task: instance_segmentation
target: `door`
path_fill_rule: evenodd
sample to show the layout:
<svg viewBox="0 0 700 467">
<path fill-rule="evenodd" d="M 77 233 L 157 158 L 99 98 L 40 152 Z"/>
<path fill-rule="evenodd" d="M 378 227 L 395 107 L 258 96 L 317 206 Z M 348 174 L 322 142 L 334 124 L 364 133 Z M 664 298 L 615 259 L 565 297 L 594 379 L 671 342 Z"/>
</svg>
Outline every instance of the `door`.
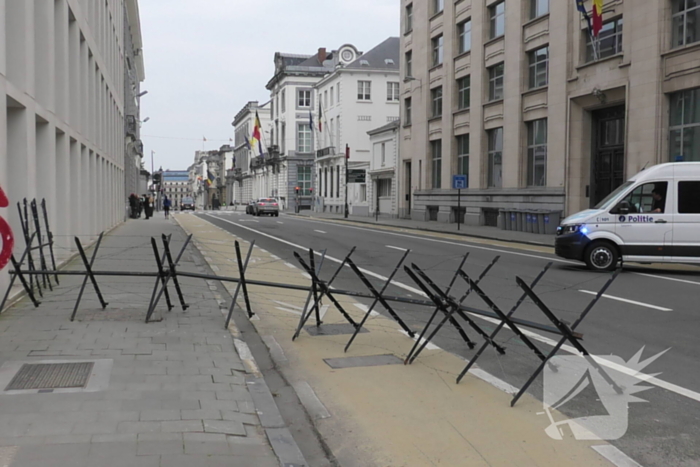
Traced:
<svg viewBox="0 0 700 467">
<path fill-rule="evenodd" d="M 406 174 L 405 189 L 405 199 L 407 203 L 406 206 L 407 206 L 406 217 L 410 218 L 411 216 L 412 192 L 411 194 L 412 186 L 412 163 L 409 161 L 405 161 L 405 169 L 404 173 Z"/>
<path fill-rule="evenodd" d="M 700 262 L 700 176 L 695 180 L 682 180 L 677 182 L 677 210 L 674 216 L 674 223 L 673 244 L 672 253 L 674 257 L 672 260 L 680 262 Z"/>
<path fill-rule="evenodd" d="M 619 106 L 611 108 L 600 110 L 593 113 L 594 130 L 593 134 L 594 142 L 594 152 L 591 169 L 591 207 L 596 205 L 624 182 L 624 152 L 625 106 Z"/>
<path fill-rule="evenodd" d="M 665 181 L 657 181 L 642 184 L 633 189 L 611 212 L 617 219 L 616 232 L 623 242 L 621 249 L 625 261 L 661 261 L 669 259 L 673 242 L 673 190 L 669 190 L 669 183 Z"/>
</svg>

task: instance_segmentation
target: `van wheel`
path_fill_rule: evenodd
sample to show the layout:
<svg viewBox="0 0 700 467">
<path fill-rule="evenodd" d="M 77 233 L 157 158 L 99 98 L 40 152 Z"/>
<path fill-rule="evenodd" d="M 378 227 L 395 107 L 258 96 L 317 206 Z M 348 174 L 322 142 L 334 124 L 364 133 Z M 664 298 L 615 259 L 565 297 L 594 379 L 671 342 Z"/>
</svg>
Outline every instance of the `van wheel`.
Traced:
<svg viewBox="0 0 700 467">
<path fill-rule="evenodd" d="M 585 253 L 584 260 L 589 269 L 600 272 L 609 271 L 614 270 L 617 266 L 619 259 L 618 251 L 615 245 L 611 243 L 602 241 L 593 241 L 587 248 Z"/>
</svg>

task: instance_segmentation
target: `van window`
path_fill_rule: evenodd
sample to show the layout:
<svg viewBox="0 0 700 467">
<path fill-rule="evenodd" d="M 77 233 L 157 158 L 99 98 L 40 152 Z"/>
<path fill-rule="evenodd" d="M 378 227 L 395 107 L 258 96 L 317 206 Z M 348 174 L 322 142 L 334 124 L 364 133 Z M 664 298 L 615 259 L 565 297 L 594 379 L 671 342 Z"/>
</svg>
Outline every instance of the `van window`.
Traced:
<svg viewBox="0 0 700 467">
<path fill-rule="evenodd" d="M 654 182 L 641 185 L 636 188 L 620 202 L 626 201 L 629 205 L 630 213 L 649 213 L 654 211 L 662 213 L 665 212 L 665 205 L 668 182 Z"/>
<path fill-rule="evenodd" d="M 679 214 L 700 214 L 700 181 L 681 181 L 678 186 L 678 210 Z"/>
<path fill-rule="evenodd" d="M 600 209 L 604 210 L 609 208 L 613 200 L 622 193 L 635 183 L 631 181 L 627 181 L 621 185 L 606 197 L 599 203 L 595 207 L 595 209 Z"/>
</svg>

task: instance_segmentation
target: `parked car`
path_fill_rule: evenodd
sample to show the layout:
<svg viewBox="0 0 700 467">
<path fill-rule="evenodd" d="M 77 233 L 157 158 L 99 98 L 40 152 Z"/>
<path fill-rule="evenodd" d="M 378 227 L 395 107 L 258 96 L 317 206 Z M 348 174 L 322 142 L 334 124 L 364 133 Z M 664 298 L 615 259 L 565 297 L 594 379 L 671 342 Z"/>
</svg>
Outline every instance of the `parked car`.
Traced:
<svg viewBox="0 0 700 467">
<path fill-rule="evenodd" d="M 259 198 L 254 205 L 254 215 L 257 216 L 264 215 L 279 216 L 279 204 L 276 199 L 272 198 Z"/>
<path fill-rule="evenodd" d="M 195 206 L 194 199 L 191 197 L 185 196 L 184 198 L 183 196 L 180 206 L 180 210 L 183 211 L 188 210 L 195 211 Z"/>
<path fill-rule="evenodd" d="M 585 262 L 590 269 L 598 271 L 614 270 L 620 261 L 655 263 L 700 263 L 700 170 L 700 162 L 678 162 L 657 165 L 642 171 L 620 186 L 594 208 L 571 215 L 561 222 L 555 242 L 555 253 L 561 257 Z"/>
<path fill-rule="evenodd" d="M 250 200 L 246 206 L 245 213 L 248 214 L 254 214 L 254 208 L 255 200 Z"/>
</svg>

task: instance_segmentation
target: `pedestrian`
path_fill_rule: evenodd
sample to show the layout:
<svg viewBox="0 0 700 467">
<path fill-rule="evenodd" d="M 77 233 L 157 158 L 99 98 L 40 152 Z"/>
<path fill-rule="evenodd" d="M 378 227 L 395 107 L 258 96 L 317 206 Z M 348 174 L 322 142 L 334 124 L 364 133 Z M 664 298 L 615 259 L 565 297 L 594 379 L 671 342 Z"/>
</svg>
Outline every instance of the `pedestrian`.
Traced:
<svg viewBox="0 0 700 467">
<path fill-rule="evenodd" d="M 132 193 L 129 197 L 130 213 L 130 217 L 135 219 L 136 218 L 140 217 L 139 206 L 139 200 L 136 194 Z"/>
<path fill-rule="evenodd" d="M 163 209 L 165 214 L 165 218 L 168 219 L 171 206 L 171 200 L 166 196 L 165 195 L 163 202 Z"/>
<path fill-rule="evenodd" d="M 152 216 L 153 210 L 152 199 L 149 195 L 145 195 L 144 208 L 146 219 L 148 219 Z"/>
</svg>

